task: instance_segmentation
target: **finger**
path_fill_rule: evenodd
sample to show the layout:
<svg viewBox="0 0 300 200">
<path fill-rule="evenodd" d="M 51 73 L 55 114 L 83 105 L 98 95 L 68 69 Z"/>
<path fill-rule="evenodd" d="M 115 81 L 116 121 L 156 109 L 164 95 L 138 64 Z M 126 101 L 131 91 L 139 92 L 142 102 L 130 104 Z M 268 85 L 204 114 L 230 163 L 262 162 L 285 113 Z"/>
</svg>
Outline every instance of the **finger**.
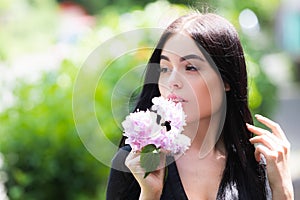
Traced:
<svg viewBox="0 0 300 200">
<path fill-rule="evenodd" d="M 136 153 L 131 151 L 128 155 L 125 161 L 125 164 L 129 169 L 132 173 L 144 173 L 144 169 L 140 166 L 140 153 Z"/>
<path fill-rule="evenodd" d="M 259 122 L 260 122 L 265 125 L 272 130 L 273 133 L 277 136 L 282 139 L 285 139 L 286 141 L 286 137 L 284 133 L 279 124 L 261 115 L 257 114 L 255 116 Z"/>
<path fill-rule="evenodd" d="M 254 126 L 249 124 L 246 124 L 249 131 L 250 131 L 259 136 L 264 135 L 266 135 L 271 138 L 276 145 L 282 147 L 284 149 L 284 153 L 287 154 L 289 152 L 290 148 L 290 144 L 288 140 L 286 139 L 281 139 L 280 137 L 276 136 L 270 132 L 264 129 L 257 127 Z M 254 143 L 256 143 L 256 141 L 251 142 Z"/>
<path fill-rule="evenodd" d="M 259 162 L 260 160 L 261 156 L 260 153 L 261 154 L 266 158 L 267 164 L 271 162 L 270 161 L 277 157 L 277 153 L 276 151 L 272 151 L 268 148 L 265 146 L 261 144 L 259 145 L 257 145 L 255 149 L 255 155 L 256 159 L 258 158 L 258 154 L 259 156 L 259 160 L 257 160 Z"/>
<path fill-rule="evenodd" d="M 270 150 L 275 151 L 281 150 L 282 146 L 282 145 L 277 143 L 277 141 L 274 141 L 273 138 L 268 136 L 269 135 L 264 134 L 263 135 L 257 136 L 254 137 L 249 140 L 252 144 L 256 144 L 260 143 L 260 144 L 264 145 L 270 149 Z"/>
<path fill-rule="evenodd" d="M 140 161 L 139 157 L 135 157 L 128 155 L 128 156 L 125 161 L 125 165 L 129 168 L 131 169 L 138 165 L 139 165 L 139 159 Z"/>
<path fill-rule="evenodd" d="M 254 153 L 256 161 L 259 162 L 261 161 L 261 155 L 260 151 L 258 151 L 255 147 L 255 152 Z M 260 145 L 263 145 L 258 143 L 257 144 L 256 146 L 255 144 L 256 147 Z"/>
<path fill-rule="evenodd" d="M 160 169 L 165 168 L 166 164 L 166 154 L 161 152 L 160 153 L 160 161 L 159 165 L 157 169 L 159 170 Z"/>
<path fill-rule="evenodd" d="M 127 160 L 131 160 L 135 158 L 140 156 L 140 152 L 138 152 L 130 151 L 126 159 Z"/>
<path fill-rule="evenodd" d="M 270 134 L 271 134 L 270 132 L 264 129 L 251 125 L 247 123 L 246 124 L 246 125 L 249 131 L 257 135 Z"/>
</svg>

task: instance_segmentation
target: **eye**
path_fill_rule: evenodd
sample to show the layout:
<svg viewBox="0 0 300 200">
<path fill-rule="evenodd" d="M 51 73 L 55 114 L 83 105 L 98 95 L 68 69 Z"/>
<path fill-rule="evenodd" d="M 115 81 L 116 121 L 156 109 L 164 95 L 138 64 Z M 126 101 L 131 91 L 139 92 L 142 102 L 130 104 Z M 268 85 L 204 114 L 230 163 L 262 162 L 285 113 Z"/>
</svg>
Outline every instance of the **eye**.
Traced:
<svg viewBox="0 0 300 200">
<path fill-rule="evenodd" d="M 160 67 L 160 72 L 163 73 L 164 73 L 168 72 L 168 68 L 164 67 L 162 67 L 161 69 Z"/>
<path fill-rule="evenodd" d="M 161 64 L 160 71 L 162 73 L 166 73 L 171 71 L 169 68 L 169 67 L 162 65 Z"/>
<path fill-rule="evenodd" d="M 193 65 L 189 64 L 187 65 L 186 66 L 186 70 L 189 71 L 198 71 L 199 69 L 199 68 Z"/>
</svg>

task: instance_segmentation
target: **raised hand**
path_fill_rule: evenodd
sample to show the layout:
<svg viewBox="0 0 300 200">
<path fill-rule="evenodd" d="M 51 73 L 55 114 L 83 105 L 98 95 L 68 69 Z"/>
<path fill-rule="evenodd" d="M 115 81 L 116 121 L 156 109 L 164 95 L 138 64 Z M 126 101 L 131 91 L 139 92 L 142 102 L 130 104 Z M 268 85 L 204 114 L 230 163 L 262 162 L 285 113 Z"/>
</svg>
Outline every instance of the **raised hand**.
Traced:
<svg viewBox="0 0 300 200">
<path fill-rule="evenodd" d="M 272 192 L 273 200 L 278 199 L 282 200 L 293 199 L 293 189 L 291 176 L 289 166 L 290 143 L 287 139 L 285 134 L 279 125 L 271 120 L 267 118 L 260 115 L 255 115 L 258 121 L 270 128 L 271 132 L 267 130 L 248 124 L 246 124 L 249 131 L 257 135 L 250 139 L 250 142 L 256 146 L 255 153 L 255 157 L 258 162 L 261 160 L 261 155 L 265 156 L 266 162 L 267 174 L 270 185 Z"/>
</svg>

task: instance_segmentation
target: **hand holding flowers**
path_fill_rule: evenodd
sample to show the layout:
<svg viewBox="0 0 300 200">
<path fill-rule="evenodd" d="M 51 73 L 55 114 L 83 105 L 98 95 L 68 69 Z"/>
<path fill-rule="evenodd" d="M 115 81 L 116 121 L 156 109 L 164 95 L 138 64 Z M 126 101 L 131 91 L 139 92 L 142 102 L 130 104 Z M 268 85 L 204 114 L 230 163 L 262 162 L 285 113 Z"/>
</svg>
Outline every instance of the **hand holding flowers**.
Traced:
<svg viewBox="0 0 300 200">
<path fill-rule="evenodd" d="M 156 97 L 152 99 L 153 105 L 150 110 L 133 112 L 135 113 L 130 113 L 122 123 L 124 130 L 124 134 L 127 138 L 125 143 L 130 145 L 133 152 L 141 152 L 140 161 L 140 165 L 145 171 L 144 179 L 151 172 L 156 170 L 160 162 L 160 153 L 162 150 L 170 155 L 183 154 L 189 147 L 191 142 L 190 138 L 183 134 L 182 135 L 183 127 L 186 125 L 185 120 L 186 116 L 183 111 L 181 104 L 170 101 L 161 97 Z"/>
</svg>

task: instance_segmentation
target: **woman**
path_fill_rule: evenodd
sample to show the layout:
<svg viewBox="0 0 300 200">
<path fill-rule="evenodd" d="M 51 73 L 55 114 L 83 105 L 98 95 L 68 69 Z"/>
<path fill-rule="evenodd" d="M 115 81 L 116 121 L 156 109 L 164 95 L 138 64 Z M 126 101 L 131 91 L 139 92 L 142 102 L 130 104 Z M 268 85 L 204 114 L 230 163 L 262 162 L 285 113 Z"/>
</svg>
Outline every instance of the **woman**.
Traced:
<svg viewBox="0 0 300 200">
<path fill-rule="evenodd" d="M 288 164 L 289 151 L 290 145 L 280 127 L 272 121 L 260 115 L 256 116 L 257 120 L 269 127 L 271 132 L 251 125 L 253 121 L 248 107 L 247 94 L 247 79 L 246 66 L 243 51 L 236 31 L 228 21 L 214 14 L 205 14 L 193 13 L 176 19 L 166 30 L 161 38 L 149 61 L 145 78 L 145 82 L 135 110 L 145 110 L 151 107 L 151 99 L 159 95 L 181 103 L 187 116 L 187 124 L 184 128 L 184 133 L 193 139 L 189 150 L 182 156 L 169 157 L 161 156 L 161 165 L 167 167 L 160 167 L 145 178 L 139 163 L 140 153 L 131 152 L 131 148 L 124 144 L 124 137 L 122 140 L 119 151 L 114 158 L 107 190 L 107 199 L 199 199 L 293 199 L 293 189 Z"/>
</svg>

